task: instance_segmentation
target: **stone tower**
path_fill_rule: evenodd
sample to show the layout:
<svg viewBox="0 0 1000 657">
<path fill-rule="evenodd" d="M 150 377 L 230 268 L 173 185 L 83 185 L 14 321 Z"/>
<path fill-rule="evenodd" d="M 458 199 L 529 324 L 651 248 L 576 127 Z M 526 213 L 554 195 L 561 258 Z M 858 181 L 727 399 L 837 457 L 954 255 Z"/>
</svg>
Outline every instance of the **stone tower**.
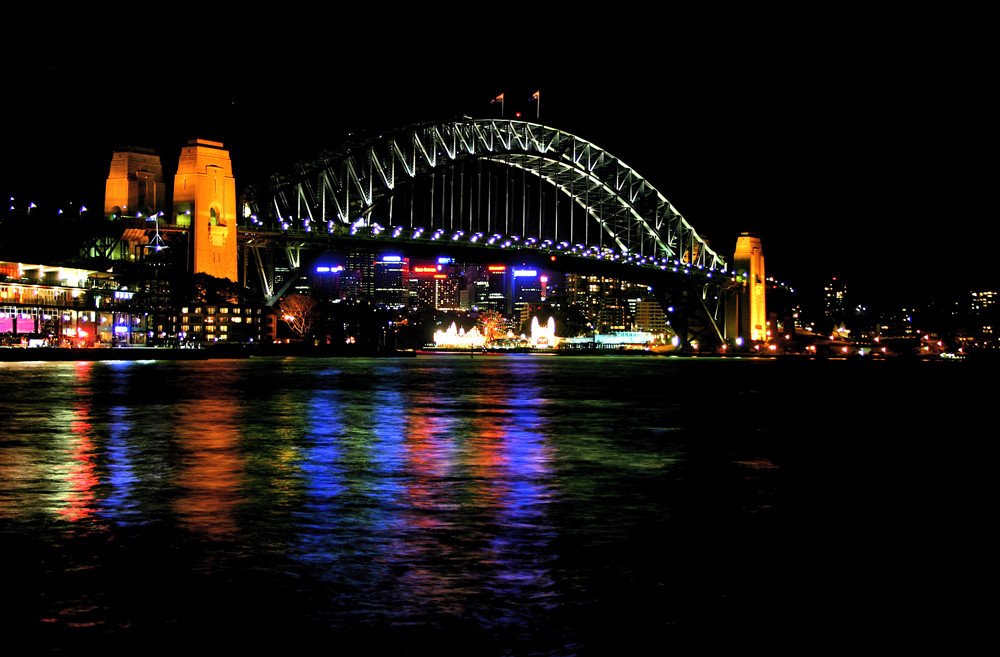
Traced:
<svg viewBox="0 0 1000 657">
<path fill-rule="evenodd" d="M 121 149 L 113 154 L 106 186 L 104 216 L 118 218 L 125 216 L 136 216 L 139 212 L 148 217 L 167 208 L 166 188 L 160 158 L 150 149 L 130 146 Z"/>
<path fill-rule="evenodd" d="M 193 273 L 204 273 L 238 282 L 237 229 L 237 205 L 235 185 L 230 158 L 222 143 L 198 139 L 193 139 L 182 149 L 173 188 L 173 221 L 179 226 L 189 228 L 190 242 L 189 270 Z"/>
<path fill-rule="evenodd" d="M 733 270 L 745 276 L 746 286 L 740 296 L 740 305 L 738 334 L 756 341 L 767 339 L 767 319 L 765 299 L 766 285 L 764 263 L 760 238 L 750 233 L 742 233 L 737 240 L 734 256 Z"/>
</svg>

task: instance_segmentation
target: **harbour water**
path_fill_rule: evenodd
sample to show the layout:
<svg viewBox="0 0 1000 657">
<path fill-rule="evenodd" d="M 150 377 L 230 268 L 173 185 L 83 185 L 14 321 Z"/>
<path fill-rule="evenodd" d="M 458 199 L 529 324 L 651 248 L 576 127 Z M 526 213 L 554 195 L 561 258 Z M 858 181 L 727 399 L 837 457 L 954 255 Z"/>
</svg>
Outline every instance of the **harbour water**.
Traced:
<svg viewBox="0 0 1000 657">
<path fill-rule="evenodd" d="M 993 396 L 969 364 L 630 357 L 523 356 L 435 355 L 404 359 L 275 358 L 186 362 L 0 363 L 0 528 L 5 644 L 27 643 L 31 654 L 121 654 L 147 650 L 319 650 L 314 654 L 559 655 L 700 654 L 719 647 L 810 655 L 825 648 L 890 647 L 939 641 L 955 650 L 986 615 L 962 590 L 971 581 L 986 584 L 993 574 L 980 568 L 989 458 L 983 437 L 965 420 Z"/>
</svg>

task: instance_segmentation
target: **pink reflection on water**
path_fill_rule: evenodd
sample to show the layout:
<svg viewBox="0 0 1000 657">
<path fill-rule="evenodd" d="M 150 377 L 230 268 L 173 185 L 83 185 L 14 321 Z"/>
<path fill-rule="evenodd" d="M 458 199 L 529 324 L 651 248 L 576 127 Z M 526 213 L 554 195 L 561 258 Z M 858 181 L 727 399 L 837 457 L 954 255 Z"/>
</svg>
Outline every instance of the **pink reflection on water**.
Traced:
<svg viewBox="0 0 1000 657">
<path fill-rule="evenodd" d="M 69 461 L 66 476 L 68 491 L 64 497 L 65 506 L 56 511 L 63 520 L 76 521 L 91 518 L 95 513 L 96 488 L 100 481 L 96 473 L 95 450 L 93 442 L 92 407 L 90 396 L 91 375 L 94 363 L 90 362 L 78 362 L 76 366 L 74 381 L 78 398 L 74 404 L 70 426 L 70 438 Z"/>
</svg>

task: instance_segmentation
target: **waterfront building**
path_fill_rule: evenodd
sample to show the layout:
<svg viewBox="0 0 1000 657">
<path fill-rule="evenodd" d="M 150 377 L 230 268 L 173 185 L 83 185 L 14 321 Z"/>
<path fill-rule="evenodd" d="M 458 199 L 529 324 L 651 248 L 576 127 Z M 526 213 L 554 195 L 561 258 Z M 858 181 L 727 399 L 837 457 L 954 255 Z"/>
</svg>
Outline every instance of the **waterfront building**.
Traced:
<svg viewBox="0 0 1000 657">
<path fill-rule="evenodd" d="M 114 275 L 104 272 L 76 268 L 2 261 L 0 265 L 0 344 L 7 346 L 57 346 L 76 347 L 118 344 L 145 344 L 147 315 L 141 303 L 141 295 L 119 284 Z"/>
<path fill-rule="evenodd" d="M 636 303 L 636 317 L 634 325 L 637 330 L 655 334 L 660 334 L 665 335 L 669 329 L 669 320 L 658 302 L 654 300 L 645 300 Z"/>
<path fill-rule="evenodd" d="M 261 307 L 253 304 L 199 304 L 182 305 L 178 310 L 180 329 L 179 339 L 181 343 L 215 342 L 242 343 L 258 343 L 270 336 L 271 326 Z"/>
<path fill-rule="evenodd" d="M 969 291 L 969 308 L 970 328 L 975 337 L 971 345 L 981 347 L 997 347 L 998 331 L 1000 320 L 1000 291 L 989 289 L 980 289 Z"/>
</svg>

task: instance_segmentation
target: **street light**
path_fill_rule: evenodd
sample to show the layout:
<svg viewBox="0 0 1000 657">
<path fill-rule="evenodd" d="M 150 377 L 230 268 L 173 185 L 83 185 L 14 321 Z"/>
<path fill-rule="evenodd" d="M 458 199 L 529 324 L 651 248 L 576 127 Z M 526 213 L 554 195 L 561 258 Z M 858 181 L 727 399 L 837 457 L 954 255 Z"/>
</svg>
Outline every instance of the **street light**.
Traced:
<svg viewBox="0 0 1000 657">
<path fill-rule="evenodd" d="M 149 249 L 151 248 L 158 252 L 169 247 L 164 243 L 158 232 L 158 219 L 165 214 L 161 211 L 151 217 L 144 218 L 146 222 L 154 222 L 155 235 L 149 244 L 148 244 L 143 247 Z"/>
</svg>

